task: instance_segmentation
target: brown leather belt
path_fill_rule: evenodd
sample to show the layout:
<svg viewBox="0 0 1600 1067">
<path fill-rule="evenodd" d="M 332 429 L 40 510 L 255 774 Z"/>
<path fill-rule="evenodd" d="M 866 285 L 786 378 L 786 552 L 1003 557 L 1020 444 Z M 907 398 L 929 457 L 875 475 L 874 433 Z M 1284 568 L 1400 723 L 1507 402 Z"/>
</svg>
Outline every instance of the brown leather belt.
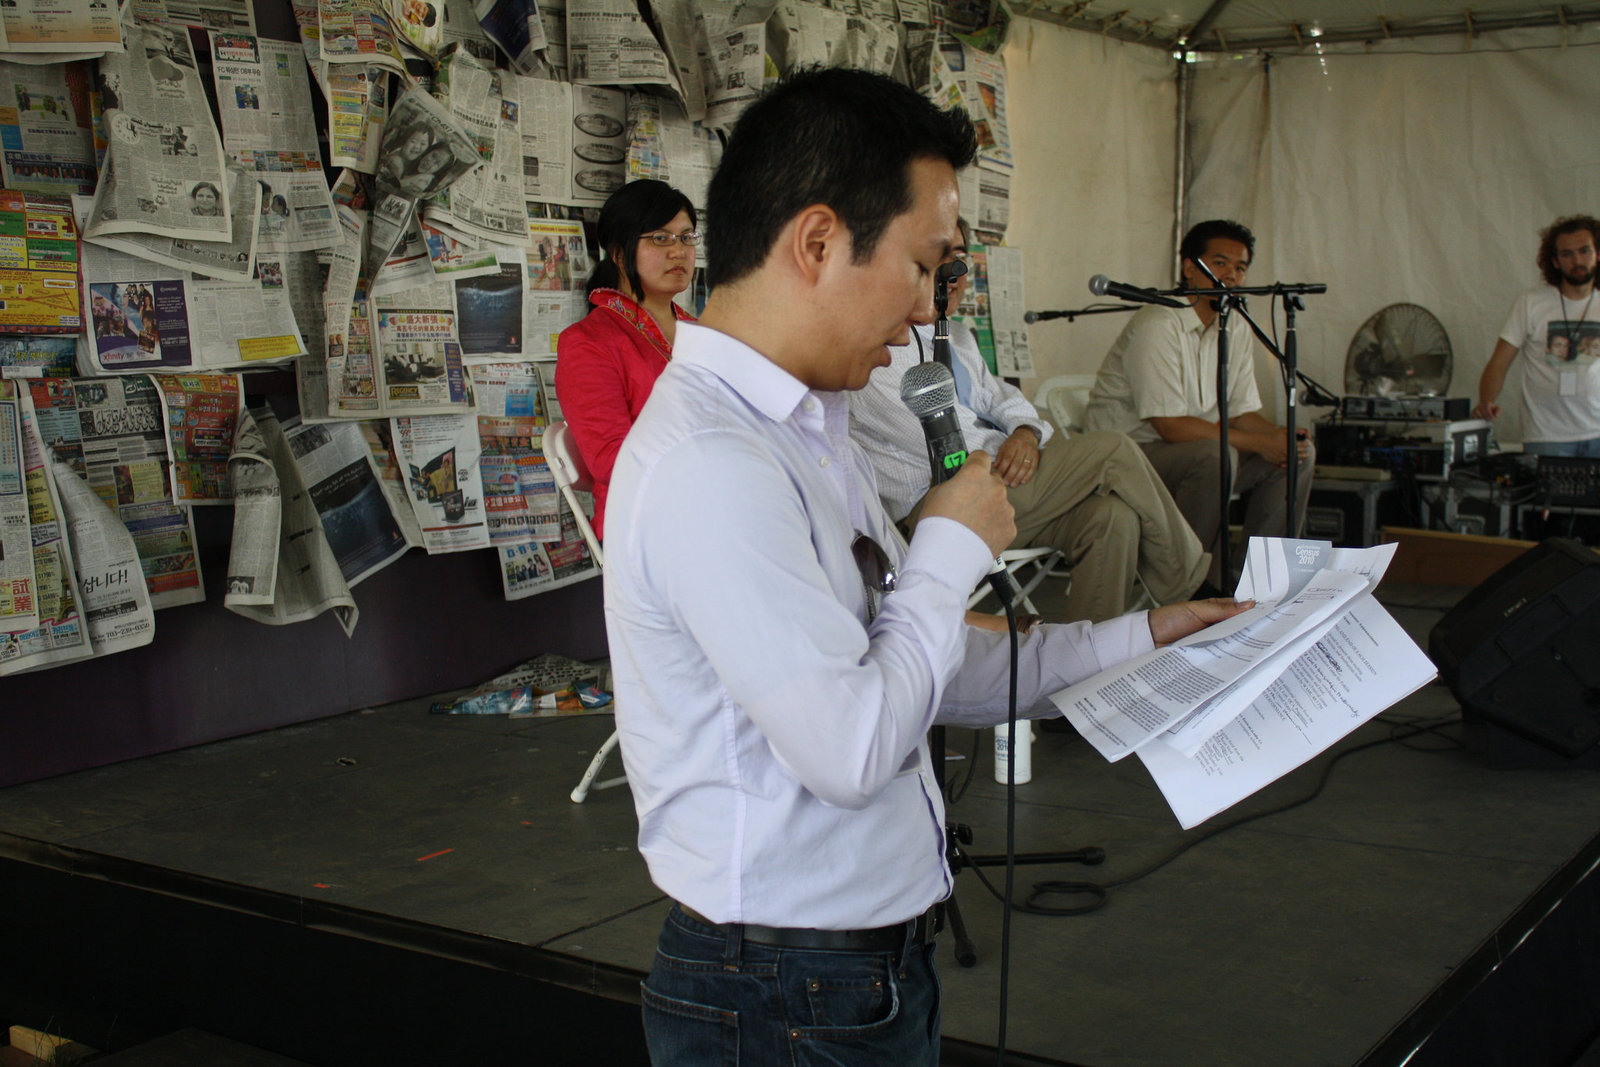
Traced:
<svg viewBox="0 0 1600 1067">
<path fill-rule="evenodd" d="M 752 924 L 731 924 L 714 922 L 679 902 L 676 907 L 688 919 L 723 934 L 742 933 L 742 939 L 747 942 L 775 947 L 851 952 L 892 952 L 903 948 L 907 943 L 920 944 L 930 940 L 937 931 L 934 908 L 905 922 L 877 928 L 848 930 L 829 930 L 806 928 L 778 928 Z"/>
</svg>

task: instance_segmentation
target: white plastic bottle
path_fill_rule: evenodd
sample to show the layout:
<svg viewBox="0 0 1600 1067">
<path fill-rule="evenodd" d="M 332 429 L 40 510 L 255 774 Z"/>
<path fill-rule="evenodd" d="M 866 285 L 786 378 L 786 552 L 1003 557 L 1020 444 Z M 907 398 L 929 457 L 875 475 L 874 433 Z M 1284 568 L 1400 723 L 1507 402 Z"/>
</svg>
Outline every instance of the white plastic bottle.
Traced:
<svg viewBox="0 0 1600 1067">
<path fill-rule="evenodd" d="M 1032 725 L 1030 720 L 1019 720 L 1017 724 L 1018 743 L 1015 747 L 1016 753 L 1015 784 L 1023 784 L 1031 781 L 1031 751 Z M 1009 724 L 1002 722 L 995 727 L 994 764 L 994 776 L 997 783 L 1006 784 L 1008 780 L 1008 764 L 1012 747 L 1010 743 Z"/>
</svg>

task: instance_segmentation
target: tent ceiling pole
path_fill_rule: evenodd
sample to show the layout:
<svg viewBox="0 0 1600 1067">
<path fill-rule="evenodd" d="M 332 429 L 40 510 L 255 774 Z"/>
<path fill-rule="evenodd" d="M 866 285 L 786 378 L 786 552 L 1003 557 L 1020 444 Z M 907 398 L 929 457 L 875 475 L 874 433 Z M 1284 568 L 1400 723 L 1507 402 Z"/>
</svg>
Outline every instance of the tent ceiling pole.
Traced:
<svg viewBox="0 0 1600 1067">
<path fill-rule="evenodd" d="M 1182 277 L 1179 250 L 1185 227 L 1187 208 L 1188 165 L 1187 138 L 1193 72 L 1185 57 L 1180 54 L 1176 59 L 1176 144 L 1174 214 L 1172 240 L 1172 280 Z"/>
<path fill-rule="evenodd" d="M 1213 0 L 1213 2 L 1191 29 L 1181 38 L 1187 40 L 1189 49 L 1192 49 L 1208 35 L 1225 9 L 1229 6 L 1232 0 Z"/>
</svg>

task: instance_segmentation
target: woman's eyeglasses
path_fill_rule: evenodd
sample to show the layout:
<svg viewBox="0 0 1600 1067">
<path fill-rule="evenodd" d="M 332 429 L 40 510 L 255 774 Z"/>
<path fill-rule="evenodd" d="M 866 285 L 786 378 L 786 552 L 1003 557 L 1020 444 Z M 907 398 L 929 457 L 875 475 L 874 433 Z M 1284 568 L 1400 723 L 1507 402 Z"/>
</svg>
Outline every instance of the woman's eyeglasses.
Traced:
<svg viewBox="0 0 1600 1067">
<path fill-rule="evenodd" d="M 858 532 L 852 541 L 851 552 L 861 577 L 866 596 L 866 602 L 869 624 L 876 616 L 879 597 L 896 589 L 897 578 L 890 559 L 881 546 L 868 535 Z"/>
<path fill-rule="evenodd" d="M 640 240 L 648 241 L 657 248 L 670 248 L 675 244 L 680 243 L 687 247 L 693 247 L 698 244 L 701 235 L 695 229 L 678 234 L 674 234 L 664 231 L 656 231 L 641 235 Z"/>
</svg>

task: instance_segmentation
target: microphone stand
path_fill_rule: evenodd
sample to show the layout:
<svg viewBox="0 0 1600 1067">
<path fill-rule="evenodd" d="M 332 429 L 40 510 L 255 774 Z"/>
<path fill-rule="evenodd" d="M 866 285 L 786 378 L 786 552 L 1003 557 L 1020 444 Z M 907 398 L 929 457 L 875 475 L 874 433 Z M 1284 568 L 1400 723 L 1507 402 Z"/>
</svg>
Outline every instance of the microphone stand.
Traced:
<svg viewBox="0 0 1600 1067">
<path fill-rule="evenodd" d="M 1200 257 L 1192 260 L 1216 287 L 1216 299 L 1212 302 L 1218 313 L 1218 323 L 1216 388 L 1219 417 L 1219 457 L 1220 527 L 1218 533 L 1218 572 L 1226 593 L 1226 585 L 1231 579 L 1231 526 L 1229 513 L 1234 475 L 1229 444 L 1228 397 L 1228 316 L 1240 297 L 1222 284 Z"/>
<path fill-rule="evenodd" d="M 1002 855 L 972 855 L 962 848 L 973 841 L 972 827 L 945 818 L 946 859 L 952 874 L 952 894 L 943 902 L 943 915 L 948 921 L 954 942 L 954 955 L 960 965 L 969 968 L 977 964 L 976 947 L 967 930 L 955 892 L 954 877 L 965 867 L 1004 866 L 1007 871 L 1002 940 L 1002 1003 L 997 1053 L 1003 1058 L 1005 1051 L 1005 994 L 1009 964 L 1009 922 L 1012 909 L 1011 872 L 1016 864 L 1103 863 L 1105 850 L 1094 846 L 1065 852 L 1016 854 L 1009 831 L 1014 824 L 1017 654 L 1018 630 L 1013 608 L 1015 585 L 1008 580 L 1004 590 L 991 574 L 991 583 L 1007 617 L 1011 643 L 1010 724 L 1013 752 L 1008 768 L 1008 851 Z M 965 273 L 965 264 L 954 260 L 936 271 L 934 301 L 937 314 L 934 326 L 933 359 L 951 368 L 953 359 L 947 314 L 949 281 Z M 935 781 L 942 798 L 947 798 L 945 726 L 935 725 L 929 730 Z M 1009 574 L 1003 570 L 999 573 L 1009 579 Z"/>
</svg>

